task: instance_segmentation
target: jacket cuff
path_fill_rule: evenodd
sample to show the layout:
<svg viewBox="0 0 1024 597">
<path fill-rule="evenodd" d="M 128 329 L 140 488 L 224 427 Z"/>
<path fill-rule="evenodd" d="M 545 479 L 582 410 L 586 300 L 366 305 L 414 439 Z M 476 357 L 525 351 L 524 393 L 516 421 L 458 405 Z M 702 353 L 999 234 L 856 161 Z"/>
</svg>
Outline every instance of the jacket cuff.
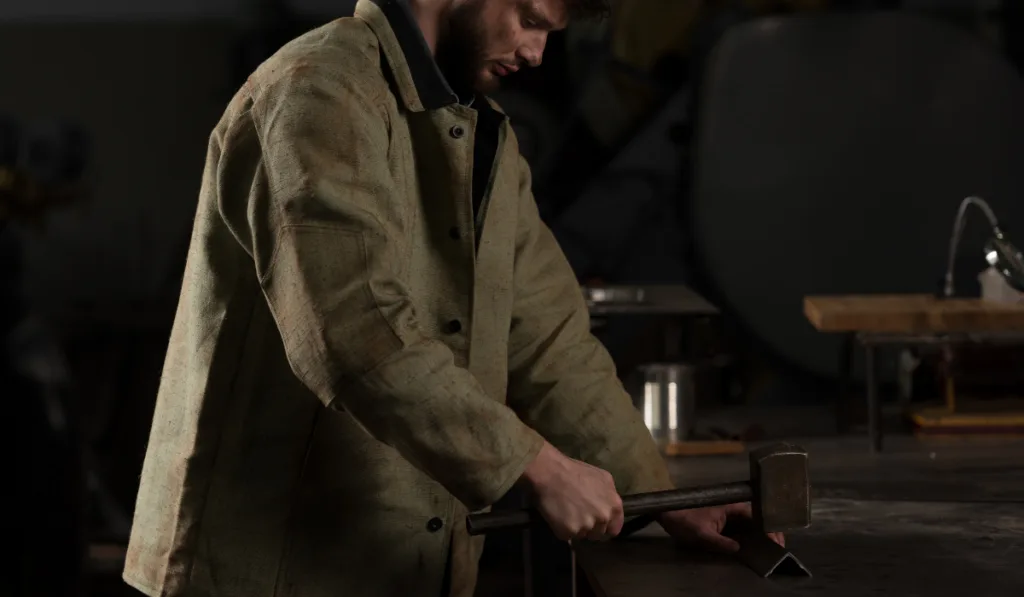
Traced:
<svg viewBox="0 0 1024 597">
<path fill-rule="evenodd" d="M 526 468 L 537 456 L 545 441 L 537 432 L 524 424 L 522 436 L 517 442 L 519 444 L 514 457 L 493 476 L 494 483 L 486 485 L 480 488 L 480 492 L 464 503 L 470 511 L 478 511 L 489 507 L 510 491 L 515 484 L 522 476 Z"/>
</svg>

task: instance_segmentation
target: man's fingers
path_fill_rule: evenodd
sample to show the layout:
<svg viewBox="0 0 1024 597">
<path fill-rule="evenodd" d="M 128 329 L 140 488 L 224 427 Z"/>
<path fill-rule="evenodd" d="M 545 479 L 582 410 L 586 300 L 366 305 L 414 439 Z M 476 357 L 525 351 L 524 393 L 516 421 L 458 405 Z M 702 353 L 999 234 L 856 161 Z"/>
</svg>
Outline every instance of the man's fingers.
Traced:
<svg viewBox="0 0 1024 597">
<path fill-rule="evenodd" d="M 768 533 L 769 538 L 780 546 L 785 547 L 785 538 L 783 533 Z"/>
<path fill-rule="evenodd" d="M 712 530 L 698 532 L 696 537 L 697 541 L 707 549 L 728 554 L 735 553 L 740 549 L 740 545 L 735 541 Z"/>
<path fill-rule="evenodd" d="M 723 507 L 727 516 L 750 518 L 753 517 L 751 504 L 747 502 L 745 503 L 728 504 Z"/>
<path fill-rule="evenodd" d="M 594 541 L 603 541 L 608 538 L 607 531 L 607 523 L 596 523 L 589 532 L 585 533 L 586 540 Z"/>
<path fill-rule="evenodd" d="M 609 522 L 606 532 L 609 537 L 615 537 L 619 535 L 624 524 L 624 518 L 621 511 Z"/>
<path fill-rule="evenodd" d="M 563 542 L 571 540 L 575 535 L 567 528 L 563 526 L 555 528 L 551 526 L 552 533 L 558 540 Z"/>
<path fill-rule="evenodd" d="M 609 537 L 615 537 L 620 533 L 624 522 L 624 515 L 623 508 L 620 497 L 612 510 L 611 515 L 606 528 L 606 532 Z"/>
</svg>

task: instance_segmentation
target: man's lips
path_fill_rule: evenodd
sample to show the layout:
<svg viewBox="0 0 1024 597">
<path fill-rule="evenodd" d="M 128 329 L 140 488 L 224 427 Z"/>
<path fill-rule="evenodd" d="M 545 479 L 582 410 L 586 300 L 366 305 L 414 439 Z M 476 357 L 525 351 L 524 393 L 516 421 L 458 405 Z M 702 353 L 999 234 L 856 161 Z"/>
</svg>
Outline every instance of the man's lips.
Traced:
<svg viewBox="0 0 1024 597">
<path fill-rule="evenodd" d="M 512 73 L 516 72 L 518 70 L 518 66 L 513 65 L 509 65 L 502 63 L 496 63 L 495 68 L 499 76 L 505 76 Z"/>
</svg>

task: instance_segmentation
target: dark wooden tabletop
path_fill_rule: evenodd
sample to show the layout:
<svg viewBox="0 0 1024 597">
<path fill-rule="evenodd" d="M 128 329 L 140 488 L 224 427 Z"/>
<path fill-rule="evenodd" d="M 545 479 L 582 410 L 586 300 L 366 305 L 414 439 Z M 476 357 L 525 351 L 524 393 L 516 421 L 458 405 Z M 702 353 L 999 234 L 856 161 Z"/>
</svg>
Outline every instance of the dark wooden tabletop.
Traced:
<svg viewBox="0 0 1024 597">
<path fill-rule="evenodd" d="M 667 596 L 766 597 L 792 595 L 937 597 L 969 594 L 980 597 L 1019 597 L 1024 595 L 1024 442 L 956 442 L 922 443 L 909 438 L 896 438 L 891 452 L 870 456 L 857 440 L 817 440 L 803 443 L 809 451 L 815 498 L 811 528 L 788 534 L 787 546 L 814 575 L 809 579 L 778 576 L 764 580 L 733 559 L 680 550 L 656 525 L 626 540 L 577 546 L 577 559 L 599 597 Z M 669 464 L 679 485 L 697 484 L 742 478 L 747 466 L 742 458 L 676 460 Z"/>
</svg>

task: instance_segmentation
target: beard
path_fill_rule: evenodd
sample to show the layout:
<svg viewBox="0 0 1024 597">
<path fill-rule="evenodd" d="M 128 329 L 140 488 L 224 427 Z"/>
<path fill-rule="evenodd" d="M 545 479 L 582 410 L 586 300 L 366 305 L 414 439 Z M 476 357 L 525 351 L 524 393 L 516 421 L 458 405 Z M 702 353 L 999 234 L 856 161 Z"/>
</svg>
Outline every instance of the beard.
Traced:
<svg viewBox="0 0 1024 597">
<path fill-rule="evenodd" d="M 485 0 L 470 0 L 449 10 L 445 31 L 438 41 L 436 56 L 436 60 L 440 69 L 455 93 L 463 100 L 477 92 L 486 93 L 494 90 L 498 86 L 495 79 L 486 77 L 485 61 L 486 35 L 481 25 L 481 13 Z"/>
</svg>

